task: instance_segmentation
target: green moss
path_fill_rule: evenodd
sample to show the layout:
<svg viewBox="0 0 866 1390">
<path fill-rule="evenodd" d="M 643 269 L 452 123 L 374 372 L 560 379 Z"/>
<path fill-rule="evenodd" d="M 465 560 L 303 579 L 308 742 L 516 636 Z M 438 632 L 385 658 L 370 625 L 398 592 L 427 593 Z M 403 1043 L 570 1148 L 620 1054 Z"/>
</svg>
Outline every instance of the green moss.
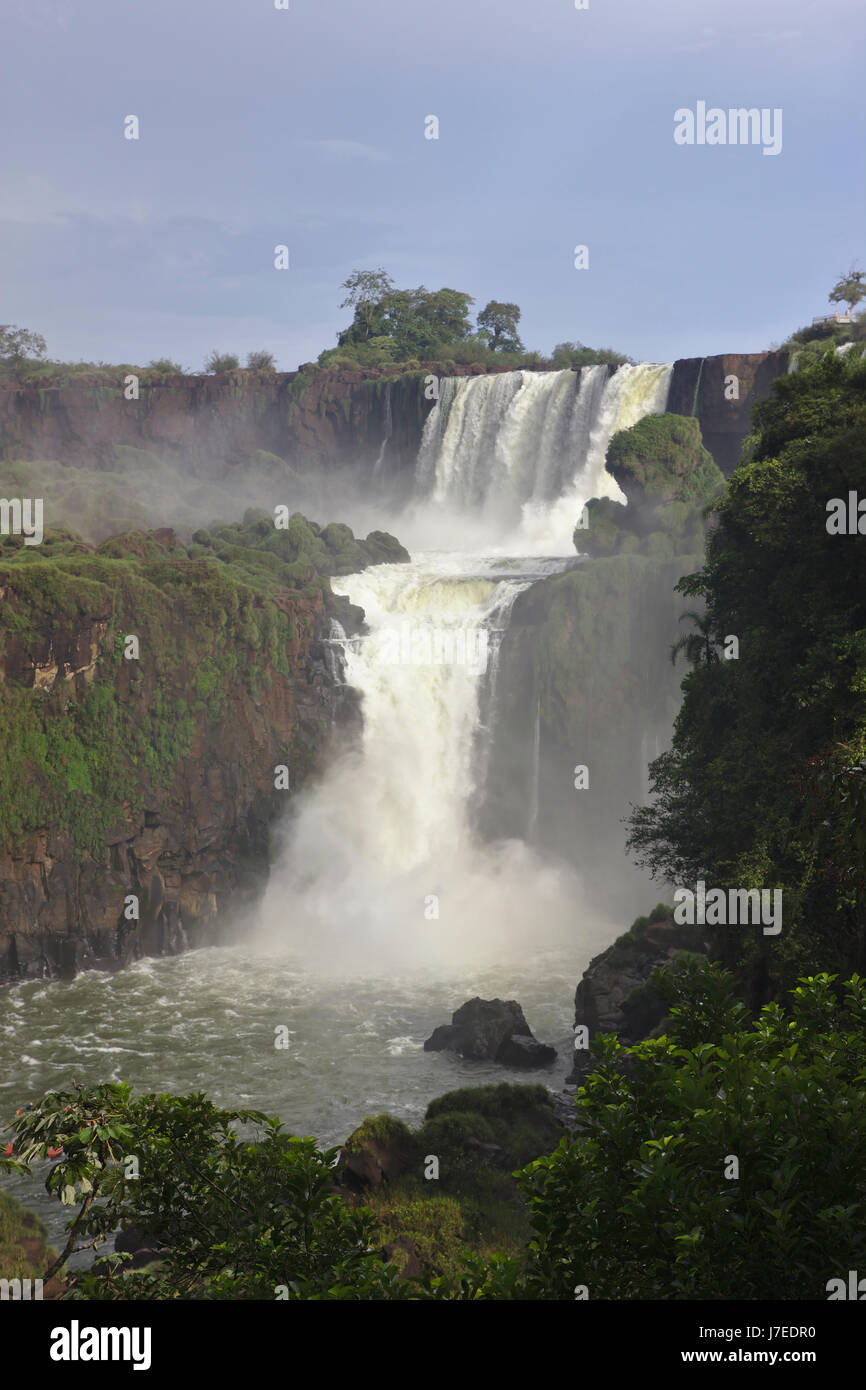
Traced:
<svg viewBox="0 0 866 1390">
<path fill-rule="evenodd" d="M 0 1278 L 40 1278 L 44 1270 L 56 1257 L 56 1251 L 45 1244 L 47 1232 L 43 1224 L 36 1214 L 23 1208 L 9 1195 L 0 1190 Z"/>
</svg>

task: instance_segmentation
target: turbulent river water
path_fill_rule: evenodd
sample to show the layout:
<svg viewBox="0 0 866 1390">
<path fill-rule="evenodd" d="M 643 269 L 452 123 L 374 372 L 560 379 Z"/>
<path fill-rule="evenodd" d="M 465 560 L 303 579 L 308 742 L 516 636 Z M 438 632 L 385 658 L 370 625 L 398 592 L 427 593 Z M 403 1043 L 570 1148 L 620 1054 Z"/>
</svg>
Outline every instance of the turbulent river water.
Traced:
<svg viewBox="0 0 866 1390">
<path fill-rule="evenodd" d="M 6 1114 L 48 1089 L 78 1081 L 127 1080 L 143 1091 L 206 1091 L 219 1103 L 258 1107 L 280 1116 L 291 1129 L 329 1144 L 342 1141 L 365 1115 L 387 1111 L 417 1124 L 431 1098 L 449 1089 L 526 1075 L 423 1050 L 423 1039 L 472 996 L 518 998 L 537 1037 L 557 1047 L 560 1059 L 544 1080 L 559 1089 L 568 1068 L 575 985 L 590 958 L 626 926 L 589 913 L 575 871 L 521 841 L 485 843 L 474 833 L 473 806 L 483 788 L 488 730 L 497 695 L 497 652 L 515 597 L 527 585 L 573 561 L 572 529 L 586 498 L 620 494 L 602 467 L 610 434 L 665 406 L 670 367 L 642 366 L 544 374 L 523 372 L 448 381 L 427 422 L 418 460 L 416 500 L 394 530 L 412 549 L 412 564 L 379 566 L 332 583 L 365 610 L 369 633 L 349 640 L 335 627 L 331 645 L 341 677 L 363 694 L 361 745 L 332 764 L 318 784 L 298 797 L 279 834 L 272 872 L 254 917 L 238 925 L 239 944 L 139 963 L 116 975 L 88 972 L 69 982 L 28 982 L 6 990 L 0 1022 L 0 1113 Z M 66 1215 L 32 1182 L 4 1179 L 5 1187 L 41 1213 L 56 1243 Z M 273 1046 L 278 1027 L 289 1029 L 288 1049 Z"/>
</svg>

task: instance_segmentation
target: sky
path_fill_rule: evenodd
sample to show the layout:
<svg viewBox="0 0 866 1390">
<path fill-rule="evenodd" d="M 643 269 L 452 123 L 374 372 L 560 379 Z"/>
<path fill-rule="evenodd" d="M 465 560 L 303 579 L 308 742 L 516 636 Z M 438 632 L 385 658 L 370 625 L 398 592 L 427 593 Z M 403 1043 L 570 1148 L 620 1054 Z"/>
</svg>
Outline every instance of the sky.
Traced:
<svg viewBox="0 0 866 1390">
<path fill-rule="evenodd" d="M 862 97 L 866 8 L 856 0 L 589 0 L 585 10 L 563 0 L 287 0 L 168 0 L 4 0 L 0 57 L 0 217 L 1 321 L 42 333 L 53 359 L 140 363 L 165 355 L 199 372 L 209 351 L 271 350 L 281 371 L 314 359 L 350 318 L 340 286 L 352 270 L 384 267 L 400 287 L 455 288 L 473 295 L 477 313 L 491 298 L 519 303 L 524 345 L 546 353 L 563 340 L 616 348 L 640 361 L 766 349 L 825 311 L 830 287 L 854 262 L 866 268 L 866 146 Z M 761 145 L 676 144 L 675 111 L 707 107 L 781 110 L 782 151 L 766 156 Z M 274 268 L 278 245 L 289 247 L 289 269 Z M 139 118 L 139 140 L 124 138 L 129 115 Z M 577 245 L 588 246 L 588 267 L 574 268 Z M 429 115 L 439 119 L 438 139 L 425 139 Z"/>
</svg>

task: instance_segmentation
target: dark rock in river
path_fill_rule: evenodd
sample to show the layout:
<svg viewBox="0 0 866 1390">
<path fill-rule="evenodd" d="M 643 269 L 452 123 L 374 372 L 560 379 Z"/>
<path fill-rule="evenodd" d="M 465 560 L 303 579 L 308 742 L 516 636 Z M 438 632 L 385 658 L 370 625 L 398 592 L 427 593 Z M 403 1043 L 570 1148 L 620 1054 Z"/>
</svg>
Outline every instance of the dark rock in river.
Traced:
<svg viewBox="0 0 866 1390">
<path fill-rule="evenodd" d="M 534 1068 L 550 1064 L 557 1055 L 555 1049 L 538 1042 L 533 1036 L 517 1001 L 485 1000 L 475 998 L 465 1004 L 453 1014 L 451 1024 L 439 1026 L 424 1044 L 425 1051 L 452 1050 L 468 1060 L 491 1060 L 511 1067 Z"/>
</svg>

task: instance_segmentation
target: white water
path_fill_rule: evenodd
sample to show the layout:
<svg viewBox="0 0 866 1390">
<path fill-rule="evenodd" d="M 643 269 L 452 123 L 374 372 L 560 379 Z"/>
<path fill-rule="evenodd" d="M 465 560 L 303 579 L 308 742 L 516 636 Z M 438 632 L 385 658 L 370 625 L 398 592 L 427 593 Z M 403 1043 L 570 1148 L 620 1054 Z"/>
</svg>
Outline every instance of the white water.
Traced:
<svg viewBox="0 0 866 1390">
<path fill-rule="evenodd" d="M 558 1087 L 567 1073 L 573 989 L 589 959 L 628 924 L 597 919 L 586 910 L 577 874 L 521 841 L 485 845 L 473 832 L 471 805 L 486 768 L 485 720 L 496 698 L 497 644 L 515 597 L 532 579 L 557 571 L 573 553 L 572 531 L 585 499 L 618 494 L 602 469 L 610 434 L 664 407 L 670 368 L 646 365 L 616 372 L 517 373 L 444 382 L 440 402 L 429 418 L 419 462 L 419 499 L 406 525 L 392 523 L 407 545 L 423 540 L 410 565 L 378 566 L 332 584 L 365 608 L 370 635 L 347 641 L 335 625 L 331 652 L 345 652 L 345 677 L 364 696 L 362 745 L 296 800 L 256 922 L 243 924 L 242 945 L 142 963 L 116 975 L 87 973 L 70 982 L 32 982 L 9 989 L 0 1026 L 0 1093 L 5 1113 L 55 1087 L 125 1078 L 141 1090 L 208 1091 L 218 1103 L 258 1106 L 328 1143 L 341 1141 L 365 1115 L 387 1110 L 416 1124 L 430 1098 L 452 1088 L 510 1077 L 500 1068 L 422 1051 L 424 1038 L 472 995 L 520 999 L 535 1035 L 559 1048 L 559 1061 L 545 1079 Z M 487 636 L 487 663 L 386 661 L 404 624 L 416 635 Z M 66 1215 L 32 1182 L 3 1183 L 40 1212 L 58 1242 Z M 274 1051 L 274 1028 L 290 1029 L 290 1049 Z M 480 542 L 474 553 L 460 545 L 467 533 Z M 528 809 L 527 827 L 538 817 L 537 799 Z"/>
<path fill-rule="evenodd" d="M 555 947 L 577 930 L 582 905 L 579 881 L 567 866 L 546 864 L 521 841 L 485 846 L 473 834 L 469 809 L 483 763 L 482 703 L 490 700 L 498 638 L 516 595 L 532 581 L 561 568 L 561 560 L 537 560 L 505 569 L 500 559 L 434 553 L 418 555 L 411 565 L 378 566 L 333 584 L 365 608 L 371 635 L 345 642 L 346 680 L 364 695 L 362 747 L 333 765 L 318 786 L 302 798 L 299 816 L 288 826 L 284 851 L 273 871 L 261 912 L 261 939 L 269 952 L 281 943 L 320 970 L 344 972 L 425 966 L 453 969 L 459 961 L 478 968 L 493 961 Z M 489 652 L 485 672 L 480 661 L 392 661 L 395 633 L 413 638 L 416 654 L 434 653 L 433 632 L 451 634 L 456 653 L 476 654 L 483 636 Z M 414 649 L 404 640 L 404 656 Z"/>
<path fill-rule="evenodd" d="M 333 588 L 364 608 L 370 635 L 344 643 L 347 682 L 363 693 L 362 747 L 332 766 L 320 784 L 303 798 L 265 896 L 258 927 L 268 950 L 282 942 L 321 971 L 484 963 L 575 940 L 600 942 L 604 923 L 590 923 L 574 871 L 546 862 L 528 843 L 484 844 L 474 834 L 470 809 L 485 767 L 484 718 L 495 695 L 495 649 L 517 594 L 535 579 L 559 570 L 574 553 L 571 533 L 586 499 L 620 491 L 602 469 L 611 433 L 665 406 L 671 367 L 645 364 L 608 374 L 604 367 L 549 373 L 519 372 L 442 381 L 440 399 L 428 417 L 418 460 L 416 522 L 461 514 L 489 535 L 485 553 L 420 552 L 409 565 L 378 566 L 333 582 Z M 492 658 L 487 672 L 478 660 L 431 661 L 435 635 L 447 634 L 457 650 L 477 653 L 483 637 Z M 523 559 L 502 558 L 511 539 L 523 543 Z M 528 807 L 527 839 L 538 814 L 538 805 Z"/>
<path fill-rule="evenodd" d="M 483 538 L 483 550 L 529 555 L 573 554 L 572 533 L 584 502 L 593 496 L 626 500 L 603 466 L 611 435 L 636 423 L 643 415 L 665 410 L 672 366 L 647 363 L 621 367 L 611 375 L 605 366 L 545 373 L 525 371 L 445 380 L 440 383 L 440 396 L 426 420 L 416 470 L 418 490 L 425 502 L 421 513 L 427 526 L 436 526 L 437 514 L 455 518 L 471 517 Z"/>
</svg>

